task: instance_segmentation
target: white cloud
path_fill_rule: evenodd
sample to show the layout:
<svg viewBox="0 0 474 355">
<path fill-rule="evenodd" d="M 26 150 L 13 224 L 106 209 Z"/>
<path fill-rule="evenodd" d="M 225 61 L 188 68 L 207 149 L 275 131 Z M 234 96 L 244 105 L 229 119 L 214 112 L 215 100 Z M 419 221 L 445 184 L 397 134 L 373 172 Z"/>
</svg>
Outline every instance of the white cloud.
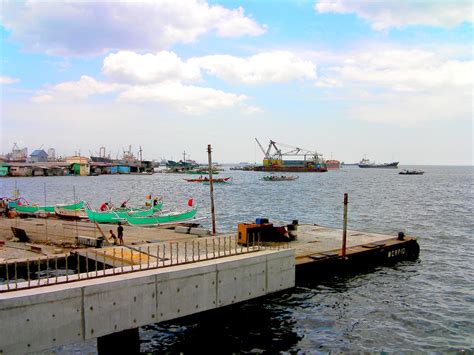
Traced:
<svg viewBox="0 0 474 355">
<path fill-rule="evenodd" d="M 453 0 L 449 1 L 435 0 L 386 0 L 382 1 L 362 0 L 318 0 L 315 5 L 315 10 L 321 13 L 355 13 L 360 17 L 368 21 L 375 30 L 382 30 L 393 27 L 399 27 L 415 25 L 424 25 L 447 28 L 456 26 L 463 22 L 472 22 L 472 16 L 473 6 L 471 0 Z"/>
<path fill-rule="evenodd" d="M 400 91 L 420 91 L 438 88 L 470 86 L 473 82 L 474 61 L 449 60 L 438 56 L 434 53 L 420 50 L 410 50 L 392 49 L 361 53 L 357 53 L 347 58 L 341 63 L 330 68 L 330 72 L 335 73 L 335 81 L 356 84 L 370 85 L 389 90 Z"/>
<path fill-rule="evenodd" d="M 219 109 L 223 108 L 236 107 L 247 100 L 247 96 L 228 93 L 216 89 L 185 85 L 175 82 L 166 82 L 163 83 L 145 86 L 134 86 L 123 92 L 119 97 L 120 101 L 145 103 L 143 102 L 157 102 L 166 104 L 182 112 L 193 114 L 202 114 L 211 110 Z"/>
<path fill-rule="evenodd" d="M 160 82 L 169 80 L 184 81 L 194 81 L 199 80 L 201 76 L 199 67 L 182 61 L 174 52 L 162 51 L 155 54 L 147 54 L 141 55 L 137 53 L 129 51 L 121 51 L 109 55 L 104 59 L 102 72 L 113 80 L 121 82 L 132 83 L 147 83 Z"/>
<path fill-rule="evenodd" d="M 352 117 L 365 121 L 413 125 L 435 120 L 448 121 L 472 117 L 472 96 L 474 72 L 474 60 L 454 60 L 434 52 L 415 49 L 381 48 L 352 53 L 335 59 L 332 65 L 320 68 L 320 78 L 315 85 L 330 92 L 332 100 L 336 96 L 348 103 L 348 114 Z"/>
<path fill-rule="evenodd" d="M 316 66 L 311 61 L 303 60 L 292 53 L 287 51 L 273 51 L 260 53 L 246 58 L 242 58 L 228 55 L 213 55 L 190 59 L 189 62 L 202 68 L 212 75 L 229 82 L 251 84 L 276 83 L 288 82 L 294 80 L 316 80 Z"/>
<path fill-rule="evenodd" d="M 57 100 L 68 100 L 83 99 L 93 95 L 110 93 L 124 88 L 123 86 L 113 83 L 106 83 L 100 82 L 91 77 L 83 75 L 79 81 L 67 82 L 63 82 L 45 90 L 40 91 L 32 98 L 32 102 L 41 103 Z"/>
<path fill-rule="evenodd" d="M 18 83 L 20 80 L 16 78 L 12 78 L 7 76 L 0 76 L 0 84 L 6 85 L 11 84 Z"/>
<path fill-rule="evenodd" d="M 130 2 L 122 1 L 33 1 L 19 2 L 13 1 L 2 1 L 2 10 L 0 14 L 0 22 L 11 34 L 11 38 L 20 43 L 28 50 L 57 55 L 94 55 L 113 50 L 159 50 L 164 49 L 175 43 L 190 43 L 206 33 L 214 32 L 221 37 L 233 37 L 246 35 L 255 36 L 262 35 L 267 29 L 245 14 L 243 8 L 229 9 L 219 5 L 211 5 L 201 0 L 171 0 Z"/>
</svg>

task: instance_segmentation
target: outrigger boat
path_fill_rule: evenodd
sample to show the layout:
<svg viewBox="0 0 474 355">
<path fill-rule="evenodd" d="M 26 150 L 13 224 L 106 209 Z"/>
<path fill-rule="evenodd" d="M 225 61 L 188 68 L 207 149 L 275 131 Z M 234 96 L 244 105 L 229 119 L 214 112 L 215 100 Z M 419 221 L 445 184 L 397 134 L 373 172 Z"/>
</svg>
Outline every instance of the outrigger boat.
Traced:
<svg viewBox="0 0 474 355">
<path fill-rule="evenodd" d="M 232 178 L 231 177 L 228 177 L 224 178 L 213 178 L 212 181 L 214 183 L 226 183 L 231 182 Z M 193 182 L 208 183 L 210 182 L 209 178 L 205 177 L 206 178 L 192 179 L 183 179 L 186 180 L 188 182 Z"/>
<path fill-rule="evenodd" d="M 150 216 L 161 211 L 164 202 L 160 199 L 156 205 L 151 207 L 147 209 L 137 209 L 121 208 L 104 211 L 95 211 L 90 208 L 86 208 L 85 210 L 89 219 L 96 222 L 101 223 L 113 223 L 122 222 L 126 221 L 128 216 L 142 217 Z"/>
<path fill-rule="evenodd" d="M 63 219 L 75 220 L 86 219 L 88 218 L 87 212 L 83 209 L 79 210 L 72 210 L 66 209 L 59 207 L 55 207 L 54 210 L 56 216 Z"/>
<path fill-rule="evenodd" d="M 141 217 L 133 216 L 126 216 L 126 220 L 130 225 L 141 226 L 158 226 L 163 224 L 181 222 L 188 221 L 194 218 L 197 212 L 197 206 L 192 209 L 184 212 L 175 212 L 166 214 L 162 214 L 150 216 Z"/>
<path fill-rule="evenodd" d="M 281 176 L 271 175 L 269 176 L 264 176 L 262 179 L 262 180 L 267 181 L 289 181 L 298 179 L 298 176 Z"/>
<path fill-rule="evenodd" d="M 76 203 L 72 204 L 61 204 L 49 206 L 30 205 L 27 201 L 23 199 L 27 204 L 18 204 L 19 200 L 13 201 L 9 203 L 9 207 L 15 209 L 18 213 L 33 214 L 39 212 L 45 212 L 55 214 L 55 207 L 61 208 L 65 210 L 69 210 L 73 211 L 76 210 L 80 210 L 84 205 L 84 201 L 80 201 Z"/>
</svg>

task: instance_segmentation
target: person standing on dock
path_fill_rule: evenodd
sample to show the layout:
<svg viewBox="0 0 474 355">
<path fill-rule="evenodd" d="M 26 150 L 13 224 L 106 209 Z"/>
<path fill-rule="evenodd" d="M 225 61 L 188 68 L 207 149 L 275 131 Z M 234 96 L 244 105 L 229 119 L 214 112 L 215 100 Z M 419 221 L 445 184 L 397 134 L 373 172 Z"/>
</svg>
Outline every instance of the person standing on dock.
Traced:
<svg viewBox="0 0 474 355">
<path fill-rule="evenodd" d="M 124 245 L 123 236 L 123 231 L 124 229 L 122 225 L 121 226 L 121 222 L 118 222 L 117 232 L 117 236 L 119 240 L 119 244 L 122 245 Z"/>
</svg>

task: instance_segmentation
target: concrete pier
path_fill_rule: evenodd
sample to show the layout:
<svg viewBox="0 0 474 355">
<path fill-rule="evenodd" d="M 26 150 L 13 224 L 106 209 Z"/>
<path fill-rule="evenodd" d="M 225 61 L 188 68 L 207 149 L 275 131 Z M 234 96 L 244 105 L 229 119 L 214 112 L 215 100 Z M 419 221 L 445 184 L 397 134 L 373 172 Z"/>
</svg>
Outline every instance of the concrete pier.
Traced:
<svg viewBox="0 0 474 355">
<path fill-rule="evenodd" d="M 143 326 L 233 304 L 289 288 L 295 285 L 295 261 L 294 250 L 264 250 L 249 254 L 233 255 L 224 258 L 142 271 L 37 288 L 0 293 L 0 353 L 17 354 L 39 351 L 64 344 L 79 342 Z"/>
</svg>

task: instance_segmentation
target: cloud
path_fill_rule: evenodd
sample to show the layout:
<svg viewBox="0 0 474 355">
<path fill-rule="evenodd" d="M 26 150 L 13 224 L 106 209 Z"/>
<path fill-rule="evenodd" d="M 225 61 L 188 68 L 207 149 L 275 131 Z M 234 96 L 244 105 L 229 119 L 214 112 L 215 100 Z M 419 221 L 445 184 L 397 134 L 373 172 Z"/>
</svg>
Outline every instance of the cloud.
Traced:
<svg viewBox="0 0 474 355">
<path fill-rule="evenodd" d="M 436 88 L 457 87 L 465 87 L 473 84 L 472 77 L 474 65 L 474 61 L 465 61 L 445 59 L 432 52 L 414 49 L 412 50 L 392 49 L 359 53 L 345 59 L 341 64 L 331 67 L 330 71 L 335 74 L 336 81 L 354 84 L 369 85 L 395 91 L 424 91 Z"/>
<path fill-rule="evenodd" d="M 185 85 L 177 81 L 165 81 L 148 85 L 138 84 L 134 85 L 110 82 L 101 82 L 89 76 L 82 76 L 79 81 L 64 82 L 37 92 L 32 98 L 33 102 L 38 104 L 75 102 L 81 101 L 93 96 L 114 93 L 118 102 L 125 103 L 145 104 L 154 103 L 163 104 L 183 113 L 198 115 L 214 110 L 226 108 L 237 108 L 246 114 L 256 113 L 260 110 L 256 107 L 246 105 L 247 96 L 228 93 L 211 88 Z"/>
<path fill-rule="evenodd" d="M 137 53 L 129 51 L 121 51 L 108 55 L 104 60 L 102 70 L 103 73 L 113 80 L 121 82 L 132 83 L 150 83 L 170 80 L 183 81 L 195 81 L 201 78 L 199 67 L 182 61 L 174 52 L 162 51 L 155 54 L 147 54 L 141 55 Z"/>
<path fill-rule="evenodd" d="M 473 6 L 471 0 L 453 0 L 449 1 L 435 0 L 419 0 L 415 1 L 405 0 L 387 0 L 383 1 L 361 0 L 318 0 L 315 5 L 315 10 L 321 13 L 353 13 L 369 22 L 374 30 L 382 30 L 394 27 L 400 27 L 418 25 L 424 25 L 447 28 L 454 27 L 464 22 L 472 22 L 472 16 Z"/>
<path fill-rule="evenodd" d="M 320 68 L 320 77 L 315 86 L 330 92 L 333 100 L 335 95 L 341 100 L 347 102 L 349 115 L 360 120 L 407 125 L 416 125 L 426 121 L 466 119 L 472 116 L 472 91 L 474 74 L 474 60 L 454 60 L 434 52 L 416 49 L 381 48 L 356 52 L 341 56 L 330 65 Z"/>
<path fill-rule="evenodd" d="M 117 91 L 124 88 L 123 86 L 113 83 L 106 83 L 100 82 L 91 77 L 83 75 L 79 81 L 65 82 L 56 85 L 48 89 L 39 91 L 32 99 L 33 102 L 42 103 L 57 100 L 63 100 L 63 101 L 79 99 L 84 99 L 90 96 L 100 94 L 105 94 Z"/>
<path fill-rule="evenodd" d="M 0 84 L 6 85 L 11 84 L 18 83 L 20 80 L 17 78 L 13 78 L 6 76 L 0 76 Z"/>
<path fill-rule="evenodd" d="M 185 85 L 175 82 L 165 82 L 165 83 L 143 86 L 134 86 L 123 92 L 119 97 L 119 101 L 144 103 L 147 102 L 157 102 L 166 104 L 182 112 L 190 114 L 202 114 L 211 110 L 224 108 L 235 107 L 242 103 L 249 98 L 244 95 L 238 95 L 221 91 L 216 89 Z"/>
<path fill-rule="evenodd" d="M 171 0 L 130 2 L 110 1 L 27 1 L 19 2 L 13 1 L 2 1 L 2 11 L 0 15 L 2 26 L 11 32 L 11 38 L 22 44 L 25 49 L 36 52 L 44 52 L 51 55 L 93 55 L 102 54 L 112 50 L 162 50 L 176 43 L 188 43 L 196 41 L 200 36 L 213 32 L 220 37 L 257 36 L 266 32 L 266 26 L 258 24 L 255 20 L 245 15 L 243 8 L 229 9 L 219 5 L 212 5 L 200 0 L 185 0 L 177 1 Z"/>
<path fill-rule="evenodd" d="M 242 58 L 228 55 L 213 55 L 190 59 L 189 62 L 205 70 L 208 74 L 213 75 L 223 80 L 233 83 L 256 84 L 288 82 L 294 80 L 316 80 L 316 66 L 311 61 L 303 60 L 292 53 L 287 51 L 273 51 L 260 53 L 246 58 Z"/>
</svg>

